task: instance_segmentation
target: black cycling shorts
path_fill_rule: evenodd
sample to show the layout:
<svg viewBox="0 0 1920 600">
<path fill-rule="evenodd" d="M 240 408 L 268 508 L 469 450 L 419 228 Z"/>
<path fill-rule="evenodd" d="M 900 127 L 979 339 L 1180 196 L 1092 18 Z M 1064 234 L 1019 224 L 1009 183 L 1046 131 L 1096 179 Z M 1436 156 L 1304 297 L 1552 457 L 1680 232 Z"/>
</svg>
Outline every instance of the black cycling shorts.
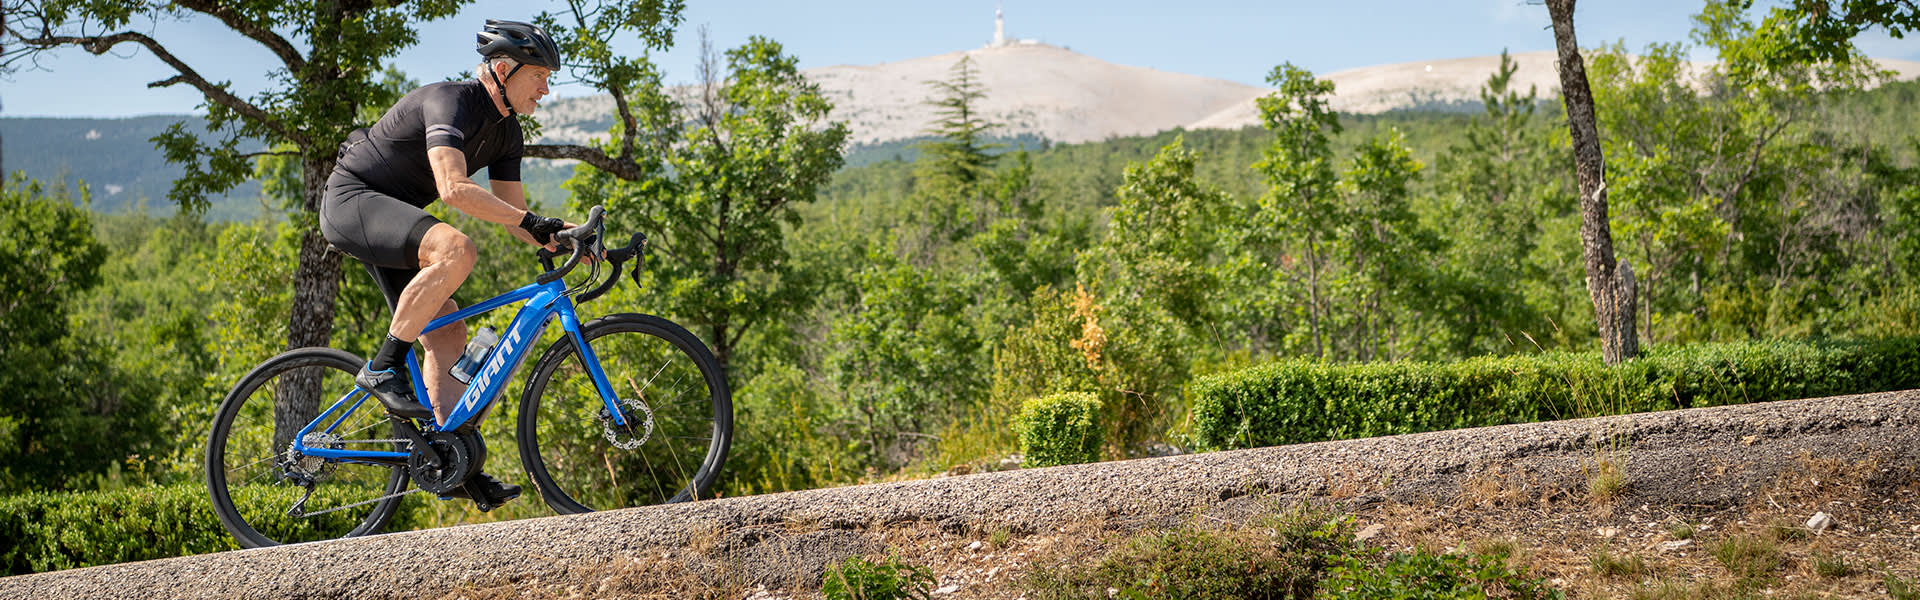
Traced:
<svg viewBox="0 0 1920 600">
<path fill-rule="evenodd" d="M 330 244 L 363 263 L 387 299 L 390 309 L 394 308 L 401 292 L 419 270 L 418 253 L 420 244 L 427 231 L 440 221 L 420 208 L 373 189 L 346 171 L 337 168 L 328 180 L 320 205 L 320 229 Z"/>
</svg>

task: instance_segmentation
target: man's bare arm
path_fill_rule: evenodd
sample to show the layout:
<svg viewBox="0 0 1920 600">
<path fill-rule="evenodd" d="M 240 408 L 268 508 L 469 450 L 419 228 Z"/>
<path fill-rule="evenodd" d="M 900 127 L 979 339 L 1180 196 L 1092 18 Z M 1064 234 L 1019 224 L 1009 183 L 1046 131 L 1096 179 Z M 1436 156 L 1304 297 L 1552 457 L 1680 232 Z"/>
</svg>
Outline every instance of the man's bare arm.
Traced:
<svg viewBox="0 0 1920 600">
<path fill-rule="evenodd" d="M 460 150 L 451 147 L 437 146 L 428 149 L 429 160 L 433 171 L 437 190 L 441 199 L 460 211 L 483 220 L 509 226 L 516 229 L 526 212 L 523 189 L 519 196 L 517 206 L 482 188 L 467 175 L 467 167 L 464 155 Z M 495 190 L 501 189 L 498 184 L 503 182 L 495 182 Z"/>
</svg>

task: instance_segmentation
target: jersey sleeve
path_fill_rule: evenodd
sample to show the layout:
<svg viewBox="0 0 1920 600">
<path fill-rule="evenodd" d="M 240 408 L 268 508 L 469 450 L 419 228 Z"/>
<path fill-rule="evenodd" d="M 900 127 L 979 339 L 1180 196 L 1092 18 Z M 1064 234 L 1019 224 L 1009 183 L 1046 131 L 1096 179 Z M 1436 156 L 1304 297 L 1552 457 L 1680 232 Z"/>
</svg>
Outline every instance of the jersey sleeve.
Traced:
<svg viewBox="0 0 1920 600">
<path fill-rule="evenodd" d="M 488 165 L 488 178 L 492 180 L 507 181 L 521 181 L 521 162 L 524 152 L 524 142 L 523 133 L 516 125 L 513 130 L 512 138 L 499 158 Z"/>
<path fill-rule="evenodd" d="M 431 96 L 422 98 L 421 111 L 425 144 L 428 149 L 443 146 L 461 150 L 465 148 L 468 132 L 477 131 L 481 116 L 464 110 L 459 94 L 449 85 L 436 90 Z"/>
</svg>

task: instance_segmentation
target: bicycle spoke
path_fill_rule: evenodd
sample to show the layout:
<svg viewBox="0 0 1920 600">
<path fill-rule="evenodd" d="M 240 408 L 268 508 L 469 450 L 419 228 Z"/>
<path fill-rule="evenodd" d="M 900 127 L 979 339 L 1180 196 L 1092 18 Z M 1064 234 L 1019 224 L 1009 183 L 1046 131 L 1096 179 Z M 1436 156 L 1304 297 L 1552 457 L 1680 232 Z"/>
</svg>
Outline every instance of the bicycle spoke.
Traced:
<svg viewBox="0 0 1920 600">
<path fill-rule="evenodd" d="M 539 460 L 529 468 L 550 504 L 563 513 L 663 502 L 683 497 L 680 492 L 706 497 L 722 453 L 713 449 L 731 429 L 715 420 L 732 414 L 725 390 L 708 387 L 719 367 L 684 330 L 646 325 L 653 317 L 622 317 L 599 322 L 582 332 L 602 364 L 591 368 L 581 362 L 574 346 L 568 346 L 572 359 L 535 376 L 536 387 L 528 390 L 530 404 L 522 406 L 523 431 L 532 433 Z M 592 375 L 597 369 L 619 390 L 616 398 L 601 398 Z M 624 430 L 606 420 L 606 401 L 613 400 L 630 429 Z M 618 446 L 643 437 L 646 442 L 625 450 Z"/>
</svg>

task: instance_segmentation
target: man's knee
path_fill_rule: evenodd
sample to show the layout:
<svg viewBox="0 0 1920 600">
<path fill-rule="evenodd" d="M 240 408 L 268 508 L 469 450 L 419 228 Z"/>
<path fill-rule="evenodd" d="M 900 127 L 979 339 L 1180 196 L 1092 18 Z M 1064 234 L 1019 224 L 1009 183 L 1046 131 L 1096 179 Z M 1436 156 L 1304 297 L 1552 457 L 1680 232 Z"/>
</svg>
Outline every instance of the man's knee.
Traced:
<svg viewBox="0 0 1920 600">
<path fill-rule="evenodd" d="M 423 268 L 430 265 L 443 265 L 460 268 L 469 269 L 477 262 L 477 246 L 470 237 L 449 225 L 441 223 L 433 226 L 423 238 L 420 248 L 420 261 Z"/>
</svg>

